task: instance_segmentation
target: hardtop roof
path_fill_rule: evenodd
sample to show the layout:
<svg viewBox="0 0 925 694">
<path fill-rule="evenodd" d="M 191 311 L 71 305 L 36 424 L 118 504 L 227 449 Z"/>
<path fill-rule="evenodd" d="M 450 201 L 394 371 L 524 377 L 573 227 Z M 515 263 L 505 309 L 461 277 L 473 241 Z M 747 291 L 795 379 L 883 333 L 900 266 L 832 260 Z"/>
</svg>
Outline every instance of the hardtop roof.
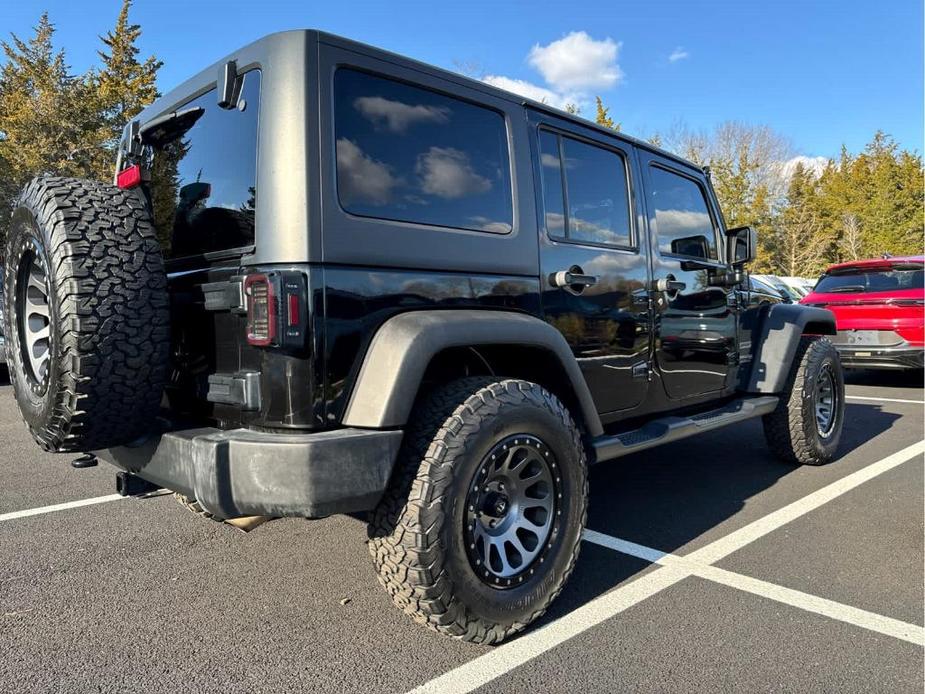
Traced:
<svg viewBox="0 0 925 694">
<path fill-rule="evenodd" d="M 186 95 L 194 92 L 194 85 L 201 85 L 205 79 L 218 74 L 218 68 L 244 51 L 249 52 L 267 50 L 271 44 L 292 40 L 294 35 L 301 34 L 307 42 L 323 43 L 359 53 L 411 69 L 503 99 L 580 125 L 654 153 L 697 171 L 704 171 L 703 167 L 645 141 L 599 125 L 594 122 L 548 105 L 496 87 L 481 81 L 428 64 L 411 58 L 327 32 L 311 29 L 296 29 L 269 34 L 241 47 L 190 77 L 164 94 L 135 117 L 143 122 L 164 113 Z"/>
<path fill-rule="evenodd" d="M 482 81 L 411 58 L 341 36 L 318 30 L 317 34 L 320 42 L 341 47 L 419 70 L 491 95 L 581 125 L 647 150 L 699 171 L 704 171 L 702 166 L 648 142 L 615 130 L 600 125 L 592 121 L 546 104 L 494 86 Z"/>
</svg>

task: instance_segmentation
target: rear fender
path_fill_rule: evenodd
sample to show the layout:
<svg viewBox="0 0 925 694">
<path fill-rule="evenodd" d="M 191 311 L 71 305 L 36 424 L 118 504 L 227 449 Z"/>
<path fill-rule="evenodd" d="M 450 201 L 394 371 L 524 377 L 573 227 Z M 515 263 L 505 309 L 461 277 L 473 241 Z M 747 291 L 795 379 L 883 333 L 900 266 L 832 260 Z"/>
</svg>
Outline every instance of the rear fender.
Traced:
<svg viewBox="0 0 925 694">
<path fill-rule="evenodd" d="M 516 345 L 540 348 L 554 355 L 568 378 L 589 436 L 598 436 L 604 432 L 591 395 L 577 363 L 564 337 L 549 324 L 533 316 L 506 311 L 462 310 L 424 310 L 400 314 L 386 321 L 375 334 L 367 351 L 344 415 L 343 425 L 373 429 L 405 426 L 426 369 L 435 355 L 449 348 L 482 345 Z"/>
</svg>

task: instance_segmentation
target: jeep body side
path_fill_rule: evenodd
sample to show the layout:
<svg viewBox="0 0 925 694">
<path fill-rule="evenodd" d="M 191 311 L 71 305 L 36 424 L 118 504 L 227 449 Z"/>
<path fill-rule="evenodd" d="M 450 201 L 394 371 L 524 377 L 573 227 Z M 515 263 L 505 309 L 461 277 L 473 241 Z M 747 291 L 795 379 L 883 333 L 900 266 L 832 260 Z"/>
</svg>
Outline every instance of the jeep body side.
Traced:
<svg viewBox="0 0 925 694">
<path fill-rule="evenodd" d="M 218 518 L 251 515 L 316 517 L 339 512 L 373 511 L 371 548 L 384 585 L 415 618 L 451 636 L 494 642 L 531 622 L 553 599 L 573 566 L 587 503 L 586 462 L 602 461 L 761 415 L 772 448 L 794 462 L 826 463 L 837 446 L 844 406 L 838 355 L 821 336 L 835 333 L 832 315 L 823 309 L 769 302 L 749 289 L 744 267 L 754 254 L 755 236 L 749 229 L 727 230 L 706 170 L 651 145 L 484 84 L 328 34 L 298 30 L 272 35 L 239 50 L 166 94 L 126 126 L 117 164 L 118 195 L 108 199 L 88 184 L 41 180 L 25 192 L 20 217 L 43 229 L 42 201 L 50 197 L 66 206 L 69 189 L 96 201 L 85 222 L 100 210 L 135 210 L 118 233 L 160 244 L 170 309 L 151 312 L 151 322 L 169 317 L 169 349 L 159 415 L 114 433 L 89 424 L 60 402 L 55 426 L 44 426 L 37 398 L 55 383 L 56 369 L 14 347 L 23 375 L 16 395 L 37 440 L 48 448 L 76 450 L 89 446 L 123 470 L 123 484 L 142 479 L 175 490 Z M 6 302 L 25 344 L 41 344 L 22 317 L 33 285 L 54 294 L 42 239 L 30 240 L 24 220 L 20 240 L 8 248 L 23 259 L 6 289 L 23 298 Z M 399 595 L 439 593 L 443 573 L 426 573 L 425 583 L 408 585 L 424 546 L 445 557 L 449 601 L 423 608 Z M 547 584 L 532 576 L 546 558 L 557 579 Z M 446 526 L 425 519 L 442 503 Z M 401 536 L 404 524 L 433 534 Z M 82 243 L 67 243 L 64 250 L 81 255 Z M 59 423 L 69 417 L 80 425 L 70 431 Z M 150 401 L 162 391 L 146 381 Z"/>
</svg>

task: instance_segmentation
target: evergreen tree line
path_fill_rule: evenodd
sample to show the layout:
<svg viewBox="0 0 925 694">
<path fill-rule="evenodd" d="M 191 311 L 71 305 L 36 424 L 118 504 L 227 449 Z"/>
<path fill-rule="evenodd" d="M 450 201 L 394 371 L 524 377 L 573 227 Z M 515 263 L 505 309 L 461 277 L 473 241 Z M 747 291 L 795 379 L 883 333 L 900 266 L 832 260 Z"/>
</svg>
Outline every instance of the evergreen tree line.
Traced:
<svg viewBox="0 0 925 694">
<path fill-rule="evenodd" d="M 0 241 L 5 238 L 11 209 L 19 192 L 32 177 L 41 174 L 53 174 L 112 181 L 116 150 L 123 126 L 143 108 L 157 97 L 156 77 L 162 63 L 154 57 L 139 60 L 137 42 L 142 29 L 128 20 L 132 0 L 123 0 L 115 26 L 100 38 L 99 63 L 82 74 L 72 74 L 63 51 L 54 48 L 55 28 L 47 13 L 42 14 L 31 38 L 24 40 L 12 33 L 8 41 L 0 41 L 5 60 L 0 72 Z"/>
<path fill-rule="evenodd" d="M 794 156 L 793 148 L 785 137 L 767 127 L 727 122 L 708 132 L 696 132 L 677 125 L 670 133 L 653 135 L 650 141 L 708 168 L 728 226 L 755 226 L 759 239 L 759 254 L 751 269 L 755 272 L 792 276 L 817 277 L 829 263 L 889 255 L 911 255 L 923 253 L 925 182 L 922 155 L 899 148 L 890 136 L 878 130 L 860 154 L 852 154 L 843 146 L 839 156 L 818 167 L 819 162 Z M 596 123 L 619 130 L 599 96 L 596 100 Z"/>
<path fill-rule="evenodd" d="M 713 183 L 729 227 L 749 224 L 757 228 L 761 247 L 753 270 L 784 275 L 816 276 L 828 263 L 891 254 L 922 253 L 925 186 L 922 155 L 900 149 L 888 135 L 878 131 L 861 153 L 853 154 L 846 149 L 822 167 L 804 165 L 785 137 L 767 127 L 727 122 L 710 131 L 692 131 L 680 125 L 649 140 L 710 169 Z M 156 77 L 162 63 L 153 56 L 139 59 L 140 25 L 129 23 L 130 0 L 123 0 L 114 28 L 100 38 L 99 63 L 82 74 L 72 75 L 63 50 L 54 49 L 54 26 L 45 12 L 28 42 L 12 33 L 8 41 L 0 41 L 6 60 L 0 71 L 0 239 L 5 237 L 10 211 L 19 191 L 32 176 L 47 173 L 111 181 L 117 145 L 124 125 L 158 96 Z M 599 96 L 596 100 L 595 122 L 609 128 L 621 130 Z M 571 104 L 566 110 L 576 114 L 579 108 Z"/>
</svg>

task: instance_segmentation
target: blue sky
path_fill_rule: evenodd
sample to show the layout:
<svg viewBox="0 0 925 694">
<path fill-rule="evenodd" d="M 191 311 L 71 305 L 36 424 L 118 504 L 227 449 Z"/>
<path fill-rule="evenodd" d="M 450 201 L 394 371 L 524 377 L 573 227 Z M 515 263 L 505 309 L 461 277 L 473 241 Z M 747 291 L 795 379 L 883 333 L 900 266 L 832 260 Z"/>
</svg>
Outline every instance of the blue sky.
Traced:
<svg viewBox="0 0 925 694">
<path fill-rule="evenodd" d="M 600 93 L 627 133 L 645 137 L 682 122 L 692 129 L 708 128 L 727 119 L 769 125 L 791 139 L 797 151 L 808 156 L 835 156 L 843 142 L 854 152 L 862 148 L 878 127 L 888 132 L 905 148 L 923 151 L 923 9 L 921 0 L 774 2 L 598 2 L 431 2 L 289 1 L 137 0 L 131 15 L 144 29 L 141 45 L 144 55 L 155 53 L 165 62 L 159 81 L 162 91 L 243 44 L 273 31 L 303 27 L 320 28 L 451 69 L 458 63 L 473 65 L 500 83 L 514 79 L 550 91 L 551 97 L 587 100 Z M 0 6 L 0 35 L 29 36 L 42 9 L 48 9 L 74 71 L 82 70 L 96 60 L 97 36 L 110 28 L 118 12 L 119 0 L 21 0 Z"/>
</svg>

